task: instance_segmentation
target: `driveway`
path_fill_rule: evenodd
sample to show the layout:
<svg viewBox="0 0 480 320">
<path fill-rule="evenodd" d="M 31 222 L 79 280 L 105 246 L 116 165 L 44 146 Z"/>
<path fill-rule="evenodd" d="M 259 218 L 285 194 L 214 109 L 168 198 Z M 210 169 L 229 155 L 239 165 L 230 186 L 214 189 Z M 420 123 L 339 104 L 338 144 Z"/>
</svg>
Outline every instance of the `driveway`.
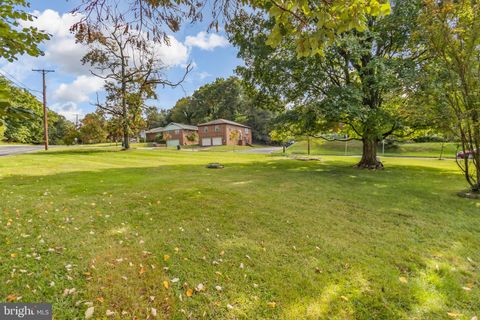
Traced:
<svg viewBox="0 0 480 320">
<path fill-rule="evenodd" d="M 45 149 L 43 145 L 0 145 L 0 156 L 5 156 L 19 154 L 27 153 Z"/>
<path fill-rule="evenodd" d="M 274 152 L 281 151 L 282 149 L 282 147 L 268 147 L 266 148 L 255 148 L 244 150 L 240 150 L 235 152 L 245 153 L 262 154 L 270 154 Z"/>
</svg>

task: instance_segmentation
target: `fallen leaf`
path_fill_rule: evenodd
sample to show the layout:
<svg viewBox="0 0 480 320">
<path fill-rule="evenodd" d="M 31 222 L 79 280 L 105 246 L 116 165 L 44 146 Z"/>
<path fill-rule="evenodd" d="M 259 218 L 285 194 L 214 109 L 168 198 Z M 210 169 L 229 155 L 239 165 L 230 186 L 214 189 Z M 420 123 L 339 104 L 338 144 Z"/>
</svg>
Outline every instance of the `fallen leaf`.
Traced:
<svg viewBox="0 0 480 320">
<path fill-rule="evenodd" d="M 348 297 L 342 295 L 341 298 L 345 301 L 349 301 Z"/>
<path fill-rule="evenodd" d="M 205 286 L 201 283 L 200 283 L 196 286 L 195 290 L 198 292 L 200 292 L 205 290 Z"/>
<path fill-rule="evenodd" d="M 227 309 L 231 310 L 235 308 L 230 304 L 227 304 Z"/>
<path fill-rule="evenodd" d="M 453 318 L 461 317 L 463 314 L 459 313 L 449 312 L 447 312 L 447 315 Z"/>
<path fill-rule="evenodd" d="M 170 257 L 169 255 L 164 255 L 163 258 L 164 261 L 168 261 Z"/>
<path fill-rule="evenodd" d="M 116 313 L 115 312 L 107 309 L 106 312 L 106 316 L 112 316 Z"/>
<path fill-rule="evenodd" d="M 85 312 L 85 319 L 89 319 L 93 316 L 94 312 L 94 307 L 89 307 Z"/>
<path fill-rule="evenodd" d="M 170 286 L 168 281 L 166 279 L 164 282 L 163 280 L 163 285 L 165 289 L 168 289 L 169 287 Z"/>
<path fill-rule="evenodd" d="M 101 297 L 97 297 L 96 300 L 101 303 L 105 302 L 104 301 L 104 298 L 100 296 Z"/>
<path fill-rule="evenodd" d="M 145 269 L 142 265 L 141 267 L 139 273 L 141 275 L 147 271 Z"/>
<path fill-rule="evenodd" d="M 9 302 L 12 302 L 16 300 L 17 298 L 18 297 L 14 294 L 9 294 L 11 295 L 8 295 L 6 299 L 8 303 Z"/>
<path fill-rule="evenodd" d="M 158 316 L 157 315 L 157 309 L 153 308 L 151 308 L 151 315 L 154 317 Z"/>
<path fill-rule="evenodd" d="M 276 302 L 268 302 L 267 305 L 268 306 L 271 308 L 275 308 L 276 306 Z"/>
<path fill-rule="evenodd" d="M 215 285 L 215 289 L 218 291 L 222 291 L 222 287 L 217 285 L 216 287 Z"/>
<path fill-rule="evenodd" d="M 187 297 L 191 297 L 193 294 L 193 290 L 190 288 L 186 290 L 186 295 Z"/>
<path fill-rule="evenodd" d="M 399 277 L 399 281 L 403 283 L 408 283 L 408 282 L 407 278 L 402 276 L 403 277 Z"/>
</svg>

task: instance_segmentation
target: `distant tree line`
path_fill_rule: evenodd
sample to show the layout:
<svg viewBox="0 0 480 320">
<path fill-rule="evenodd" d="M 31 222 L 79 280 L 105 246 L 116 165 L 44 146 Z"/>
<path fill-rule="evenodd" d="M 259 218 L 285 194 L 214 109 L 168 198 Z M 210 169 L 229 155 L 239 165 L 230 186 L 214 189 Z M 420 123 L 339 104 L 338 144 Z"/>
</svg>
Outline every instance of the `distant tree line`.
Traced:
<svg viewBox="0 0 480 320">
<path fill-rule="evenodd" d="M 201 87 L 190 96 L 178 100 L 172 109 L 165 113 L 165 123 L 171 122 L 176 122 L 195 125 L 220 118 L 237 122 L 250 126 L 252 129 L 252 137 L 255 142 L 267 143 L 271 143 L 270 134 L 272 119 L 276 116 L 276 112 L 272 111 L 272 101 L 266 98 L 236 77 L 230 77 L 226 79 L 219 78 L 212 82 Z"/>
</svg>

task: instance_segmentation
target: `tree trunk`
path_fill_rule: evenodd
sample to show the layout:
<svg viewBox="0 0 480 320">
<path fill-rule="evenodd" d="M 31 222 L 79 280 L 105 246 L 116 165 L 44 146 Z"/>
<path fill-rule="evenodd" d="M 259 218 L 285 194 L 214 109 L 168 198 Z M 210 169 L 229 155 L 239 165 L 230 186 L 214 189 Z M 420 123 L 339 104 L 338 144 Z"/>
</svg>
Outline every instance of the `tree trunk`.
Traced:
<svg viewBox="0 0 480 320">
<path fill-rule="evenodd" d="M 310 157 L 311 150 L 310 139 L 310 138 L 308 135 L 307 140 L 308 150 L 307 152 Z"/>
<path fill-rule="evenodd" d="M 127 123 L 125 126 L 124 124 L 123 135 L 123 147 L 124 149 L 128 149 L 130 148 L 129 135 L 129 128 Z"/>
<path fill-rule="evenodd" d="M 377 158 L 377 143 L 378 143 L 377 139 L 365 138 L 362 139 L 363 145 L 363 150 L 362 157 L 360 161 L 357 165 L 358 168 L 367 169 L 383 169 L 383 165 Z"/>
</svg>

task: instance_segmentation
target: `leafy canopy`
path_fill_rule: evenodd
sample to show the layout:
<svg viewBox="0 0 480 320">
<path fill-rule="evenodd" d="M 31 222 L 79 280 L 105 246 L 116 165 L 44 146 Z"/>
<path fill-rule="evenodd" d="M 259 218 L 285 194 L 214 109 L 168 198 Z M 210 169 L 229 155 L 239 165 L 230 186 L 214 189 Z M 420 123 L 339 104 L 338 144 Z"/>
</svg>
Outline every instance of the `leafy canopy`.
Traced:
<svg viewBox="0 0 480 320">
<path fill-rule="evenodd" d="M 203 20 L 205 11 L 210 20 L 209 27 L 218 29 L 220 19 L 227 22 L 236 17 L 246 6 L 266 12 L 270 18 L 274 19 L 275 25 L 268 38 L 268 45 L 277 46 L 285 36 L 296 38 L 297 52 L 300 56 L 304 56 L 322 53 L 325 46 L 333 41 L 338 35 L 351 30 L 362 31 L 366 30 L 369 17 L 384 16 L 390 14 L 390 4 L 388 0 L 330 0 L 326 1 L 304 0 L 165 0 L 128 0 L 121 4 L 130 9 L 129 13 L 131 24 L 130 28 L 147 32 L 154 41 L 165 41 L 168 29 L 174 32 L 178 31 L 183 23 L 199 21 Z M 108 16 L 109 8 L 118 6 L 118 0 L 83 0 L 76 11 L 84 12 L 87 20 L 83 25 L 90 25 L 103 21 Z"/>
<path fill-rule="evenodd" d="M 21 9 L 23 7 L 29 8 L 29 3 L 24 0 L 2 0 L 0 3 L 0 57 L 12 62 L 17 59 L 17 56 L 25 53 L 31 56 L 39 56 L 44 53 L 39 49 L 38 44 L 45 40 L 49 39 L 50 36 L 32 26 L 22 26 L 22 23 L 33 21 L 34 17 L 33 15 Z"/>
<path fill-rule="evenodd" d="M 249 0 L 250 4 L 257 8 L 264 9 L 274 21 L 274 25 L 269 35 L 266 43 L 274 47 L 278 46 L 284 37 L 291 37 L 295 39 L 296 51 L 299 56 L 306 56 L 318 54 L 323 54 L 324 49 L 336 39 L 338 35 L 351 30 L 363 31 L 367 30 L 368 19 L 373 16 L 381 17 L 390 14 L 390 5 L 388 0 L 341 0 L 323 1 L 299 0 Z"/>
</svg>

